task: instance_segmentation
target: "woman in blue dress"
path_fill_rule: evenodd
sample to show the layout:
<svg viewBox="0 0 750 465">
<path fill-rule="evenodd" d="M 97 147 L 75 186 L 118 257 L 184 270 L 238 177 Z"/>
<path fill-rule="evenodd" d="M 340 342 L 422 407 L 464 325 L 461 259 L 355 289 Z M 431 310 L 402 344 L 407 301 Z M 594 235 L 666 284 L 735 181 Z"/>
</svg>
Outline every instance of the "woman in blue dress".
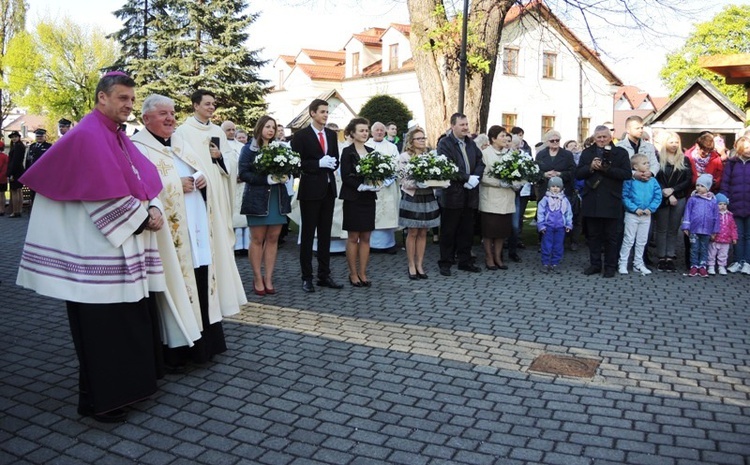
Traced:
<svg viewBox="0 0 750 465">
<path fill-rule="evenodd" d="M 251 241 L 248 255 L 253 271 L 253 286 L 255 294 L 260 296 L 277 293 L 273 284 L 273 274 L 277 253 L 279 236 L 283 226 L 287 221 L 285 216 L 291 212 L 291 201 L 283 179 L 260 173 L 254 162 L 261 149 L 275 140 L 276 130 L 276 120 L 266 115 L 260 118 L 254 129 L 253 138 L 242 148 L 239 159 L 239 178 L 246 183 L 240 213 L 246 215 L 250 229 Z M 262 264 L 265 269 L 265 275 L 262 274 Z"/>
</svg>

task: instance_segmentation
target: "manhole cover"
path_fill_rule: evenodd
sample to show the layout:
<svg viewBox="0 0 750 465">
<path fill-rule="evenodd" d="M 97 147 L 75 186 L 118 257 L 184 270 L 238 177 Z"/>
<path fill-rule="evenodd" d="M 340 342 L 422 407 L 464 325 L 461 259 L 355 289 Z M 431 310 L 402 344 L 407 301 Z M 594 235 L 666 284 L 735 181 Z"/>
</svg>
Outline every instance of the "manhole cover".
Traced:
<svg viewBox="0 0 750 465">
<path fill-rule="evenodd" d="M 592 378 L 595 374 L 596 370 L 600 364 L 599 360 L 585 358 L 581 358 L 563 355 L 543 354 L 535 359 L 530 366 L 528 370 L 532 371 L 564 376 L 584 378 Z"/>
</svg>

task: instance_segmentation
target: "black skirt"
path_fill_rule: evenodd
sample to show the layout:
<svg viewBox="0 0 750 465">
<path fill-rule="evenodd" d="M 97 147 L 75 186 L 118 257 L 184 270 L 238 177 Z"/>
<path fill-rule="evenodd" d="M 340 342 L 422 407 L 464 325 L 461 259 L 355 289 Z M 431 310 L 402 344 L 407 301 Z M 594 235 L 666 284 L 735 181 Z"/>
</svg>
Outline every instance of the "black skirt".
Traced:
<svg viewBox="0 0 750 465">
<path fill-rule="evenodd" d="M 66 302 L 70 328 L 79 364 L 79 410 L 88 413 L 104 413 L 137 402 L 155 393 L 157 389 L 156 379 L 162 376 L 163 367 L 160 349 L 160 340 L 157 309 L 153 297 L 130 303 L 94 304 Z"/>
<path fill-rule="evenodd" d="M 489 239 L 508 239 L 512 233 L 512 214 L 498 214 L 481 212 L 481 237 Z"/>
<path fill-rule="evenodd" d="M 376 206 L 375 199 L 368 199 L 364 200 L 343 200 L 343 216 L 342 229 L 347 231 L 362 232 L 373 231 L 375 228 L 375 216 Z"/>
</svg>

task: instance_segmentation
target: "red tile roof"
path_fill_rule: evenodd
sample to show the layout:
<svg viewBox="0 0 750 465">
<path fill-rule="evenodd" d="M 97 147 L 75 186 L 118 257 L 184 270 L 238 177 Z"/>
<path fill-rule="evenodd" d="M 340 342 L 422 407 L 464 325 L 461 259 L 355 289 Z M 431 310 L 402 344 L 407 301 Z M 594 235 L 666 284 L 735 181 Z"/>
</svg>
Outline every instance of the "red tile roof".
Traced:
<svg viewBox="0 0 750 465">
<path fill-rule="evenodd" d="M 296 66 L 312 79 L 341 81 L 344 77 L 345 71 L 343 66 L 336 66 L 314 65 L 297 63 Z"/>
<path fill-rule="evenodd" d="M 322 65 L 331 63 L 318 63 L 321 62 L 332 62 L 344 64 L 346 56 L 345 51 L 331 51 L 325 50 L 309 49 L 303 48 L 300 52 L 305 54 L 312 60 L 317 64 L 321 64 Z"/>
</svg>

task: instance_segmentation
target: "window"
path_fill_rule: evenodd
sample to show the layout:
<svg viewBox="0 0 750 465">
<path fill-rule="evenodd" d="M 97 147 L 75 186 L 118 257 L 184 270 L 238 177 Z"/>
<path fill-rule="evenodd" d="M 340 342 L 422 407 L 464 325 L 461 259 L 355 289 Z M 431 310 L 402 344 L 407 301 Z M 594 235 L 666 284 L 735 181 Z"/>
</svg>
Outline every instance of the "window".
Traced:
<svg viewBox="0 0 750 465">
<path fill-rule="evenodd" d="M 582 142 L 589 137 L 590 133 L 590 118 L 580 118 L 580 132 L 578 138 L 579 141 Z"/>
<path fill-rule="evenodd" d="M 543 65 L 542 76 L 543 78 L 554 79 L 556 78 L 556 69 L 557 53 L 545 52 L 543 54 Z"/>
<path fill-rule="evenodd" d="M 393 44 L 389 46 L 389 70 L 394 70 L 398 69 L 399 65 L 398 60 L 398 44 Z"/>
<path fill-rule="evenodd" d="M 511 114 L 503 113 L 502 116 L 502 126 L 509 132 L 512 128 L 516 126 L 517 119 L 517 115 L 515 114 Z"/>
<path fill-rule="evenodd" d="M 360 74 L 359 67 L 359 59 L 360 55 L 358 51 L 352 54 L 351 72 L 352 76 L 355 76 Z"/>
<path fill-rule="evenodd" d="M 518 71 L 519 49 L 515 48 L 505 48 L 503 58 L 503 74 L 508 75 L 518 75 Z"/>
<path fill-rule="evenodd" d="M 548 132 L 554 128 L 555 121 L 555 117 L 553 116 L 542 116 L 542 122 L 541 133 L 543 137 L 547 132 Z"/>
</svg>

